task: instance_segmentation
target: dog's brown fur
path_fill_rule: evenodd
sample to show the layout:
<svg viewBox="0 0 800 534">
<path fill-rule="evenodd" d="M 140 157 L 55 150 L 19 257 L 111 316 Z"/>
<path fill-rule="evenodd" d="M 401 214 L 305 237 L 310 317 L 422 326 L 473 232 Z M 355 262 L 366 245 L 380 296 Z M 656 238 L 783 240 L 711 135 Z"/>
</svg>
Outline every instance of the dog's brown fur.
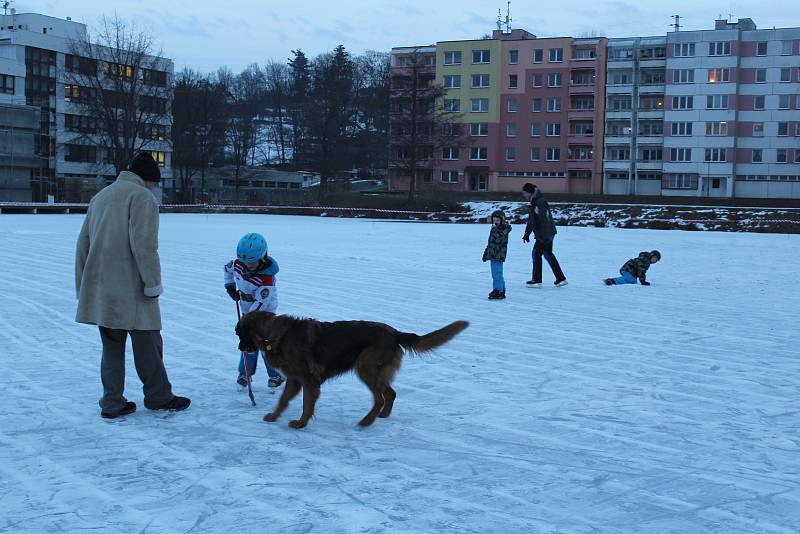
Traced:
<svg viewBox="0 0 800 534">
<path fill-rule="evenodd" d="M 265 312 L 251 312 L 243 317 L 236 327 L 240 350 L 253 351 L 257 348 L 265 352 L 270 366 L 280 369 L 287 377 L 284 390 L 274 411 L 264 415 L 264 421 L 274 422 L 286 408 L 290 400 L 303 390 L 303 410 L 300 419 L 290 421 L 289 426 L 293 428 L 304 428 L 313 415 L 321 384 L 327 379 L 353 370 L 372 392 L 374 400 L 372 409 L 358 424 L 365 427 L 373 423 L 376 417 L 389 417 L 397 394 L 390 384 L 399 367 L 405 350 L 415 353 L 430 351 L 448 342 L 469 325 L 467 321 L 458 321 L 422 336 L 401 332 L 384 323 L 361 321 L 322 322 L 311 319 L 302 319 Z"/>
</svg>

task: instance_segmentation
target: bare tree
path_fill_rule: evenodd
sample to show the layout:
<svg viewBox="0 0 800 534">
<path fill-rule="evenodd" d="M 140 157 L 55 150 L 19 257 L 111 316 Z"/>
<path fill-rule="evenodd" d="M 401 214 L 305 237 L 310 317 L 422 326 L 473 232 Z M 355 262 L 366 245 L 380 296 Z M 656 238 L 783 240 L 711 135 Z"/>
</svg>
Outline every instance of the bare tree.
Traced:
<svg viewBox="0 0 800 534">
<path fill-rule="evenodd" d="M 239 195 L 241 168 L 253 161 L 259 137 L 260 124 L 258 120 L 264 108 L 264 89 L 263 76 L 257 65 L 253 64 L 234 77 L 229 71 L 219 70 L 220 81 L 224 80 L 228 95 L 228 122 L 226 130 L 226 141 L 234 167 L 235 193 L 235 199 L 239 201 Z"/>
<path fill-rule="evenodd" d="M 142 150 L 162 150 L 169 145 L 168 127 L 170 114 L 171 88 L 170 72 L 172 68 L 171 61 L 162 57 L 161 51 L 155 51 L 152 37 L 145 31 L 141 31 L 116 17 L 109 19 L 104 17 L 96 34 L 87 33 L 69 42 L 69 53 L 66 58 L 65 98 L 78 108 L 96 127 L 96 133 L 90 127 L 80 141 L 106 149 L 105 162 L 113 166 L 116 174 L 126 167 L 135 153 Z"/>
<path fill-rule="evenodd" d="M 361 168 L 386 170 L 388 162 L 389 107 L 390 85 L 389 79 L 390 57 L 387 52 L 368 51 L 354 59 L 354 99 L 353 142 L 358 149 L 353 151 L 353 166 Z"/>
<path fill-rule="evenodd" d="M 460 149 L 466 142 L 460 110 L 450 107 L 450 103 L 446 101 L 446 89 L 434 83 L 435 77 L 434 70 L 428 61 L 429 53 L 423 53 L 417 49 L 402 57 L 403 65 L 392 74 L 391 85 L 391 142 L 389 160 L 389 166 L 410 177 L 408 202 L 413 203 L 418 188 L 417 181 L 420 176 L 430 173 L 432 178 L 434 155 L 446 148 Z"/>
<path fill-rule="evenodd" d="M 193 182 L 195 174 L 200 173 L 200 192 L 205 202 L 205 173 L 214 154 L 220 150 L 223 145 L 226 122 L 226 97 L 224 87 L 209 76 L 201 74 L 186 68 L 176 76 L 173 105 L 172 144 L 173 148 L 172 163 L 181 190 L 181 202 L 190 203 L 195 200 Z"/>
<path fill-rule="evenodd" d="M 290 133 L 288 129 L 287 111 L 290 93 L 290 82 L 289 69 L 287 65 L 270 60 L 265 66 L 264 73 L 266 88 L 267 110 L 270 116 L 269 135 L 276 149 L 279 164 L 284 165 L 287 160 L 287 146 L 290 141 Z"/>
</svg>

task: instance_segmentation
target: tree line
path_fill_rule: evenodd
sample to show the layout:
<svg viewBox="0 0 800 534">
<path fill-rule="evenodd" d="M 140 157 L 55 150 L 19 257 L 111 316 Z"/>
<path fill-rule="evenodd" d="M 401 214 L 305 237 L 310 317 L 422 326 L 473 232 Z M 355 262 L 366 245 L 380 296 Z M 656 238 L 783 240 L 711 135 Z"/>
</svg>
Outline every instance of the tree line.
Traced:
<svg viewBox="0 0 800 534">
<path fill-rule="evenodd" d="M 339 172 L 354 169 L 386 169 L 388 164 L 389 96 L 389 53 L 369 51 L 354 57 L 341 45 L 330 52 L 310 58 L 301 50 L 294 50 L 285 63 L 271 60 L 262 65 L 253 63 L 238 74 L 225 67 L 211 73 L 201 73 L 186 68 L 175 75 L 172 109 L 172 165 L 183 202 L 193 202 L 193 191 L 205 189 L 205 172 L 212 164 L 233 165 L 237 200 L 239 196 L 239 179 L 241 168 L 250 165 L 271 165 L 290 170 L 313 170 L 320 174 L 319 198 L 323 200 L 328 190 L 329 180 Z"/>
</svg>

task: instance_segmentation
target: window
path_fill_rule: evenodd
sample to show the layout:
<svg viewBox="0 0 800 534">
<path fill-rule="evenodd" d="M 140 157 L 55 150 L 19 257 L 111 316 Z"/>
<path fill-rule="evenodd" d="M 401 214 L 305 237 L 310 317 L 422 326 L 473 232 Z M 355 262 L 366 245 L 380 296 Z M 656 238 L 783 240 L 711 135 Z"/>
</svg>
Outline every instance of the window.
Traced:
<svg viewBox="0 0 800 534">
<path fill-rule="evenodd" d="M 158 164 L 159 167 L 165 167 L 166 160 L 165 156 L 165 152 L 161 151 L 151 151 L 150 153 L 154 159 Z M 287 186 L 288 188 L 288 183 Z"/>
<path fill-rule="evenodd" d="M 508 83 L 509 88 L 517 88 L 518 86 L 518 75 L 516 74 L 512 74 L 510 75 L 509 76 L 509 85 Z"/>
<path fill-rule="evenodd" d="M 65 114 L 64 118 L 65 120 L 65 130 L 70 132 L 91 133 L 97 133 L 97 123 L 96 119 L 81 115 Z"/>
<path fill-rule="evenodd" d="M 145 124 L 143 129 L 143 133 L 144 137 L 153 140 L 157 140 L 162 141 L 166 139 L 167 129 L 165 125 L 159 124 Z"/>
<path fill-rule="evenodd" d="M 728 109 L 728 95 L 707 95 L 707 109 Z"/>
<path fill-rule="evenodd" d="M 489 81 L 490 77 L 489 74 L 472 74 L 472 88 L 485 88 L 489 87 Z"/>
<path fill-rule="evenodd" d="M 470 160 L 488 160 L 488 147 L 472 147 L 470 150 Z"/>
<path fill-rule="evenodd" d="M 779 95 L 779 109 L 786 110 L 786 109 L 790 109 L 790 99 L 791 95 Z"/>
<path fill-rule="evenodd" d="M 765 108 L 765 96 L 763 95 L 758 95 L 754 97 L 754 109 L 757 110 L 764 110 Z"/>
<path fill-rule="evenodd" d="M 692 136 L 692 122 L 673 122 L 671 125 L 671 136 Z"/>
<path fill-rule="evenodd" d="M 574 59 L 596 59 L 596 48 L 580 48 L 575 50 Z"/>
<path fill-rule="evenodd" d="M 560 161 L 560 149 L 558 148 L 550 147 L 552 148 L 547 148 L 546 153 L 546 160 L 549 161 Z"/>
<path fill-rule="evenodd" d="M 443 108 L 444 112 L 449 112 L 451 113 L 460 112 L 460 99 L 444 99 L 444 104 Z"/>
<path fill-rule="evenodd" d="M 788 150 L 784 148 L 782 149 L 777 149 L 776 158 L 776 162 L 779 163 L 787 163 L 788 161 Z"/>
<path fill-rule="evenodd" d="M 674 55 L 677 57 L 695 57 L 695 43 L 675 43 Z"/>
<path fill-rule="evenodd" d="M 547 101 L 547 112 L 557 112 L 561 111 L 561 98 L 549 98 Z"/>
<path fill-rule="evenodd" d="M 768 43 L 766 42 L 758 42 L 757 45 L 757 56 L 766 56 L 768 51 Z"/>
<path fill-rule="evenodd" d="M 562 87 L 562 73 L 550 73 L 548 76 L 548 87 Z"/>
<path fill-rule="evenodd" d="M 763 149 L 752 149 L 752 162 L 755 163 L 762 163 L 763 161 Z"/>
<path fill-rule="evenodd" d="M 448 52 L 444 52 L 444 65 L 460 65 L 462 61 L 462 55 L 461 51 L 450 51 Z"/>
<path fill-rule="evenodd" d="M 549 137 L 555 137 L 560 136 L 561 128 L 561 123 L 547 123 L 547 131 L 546 135 Z"/>
<path fill-rule="evenodd" d="M 778 136 L 788 136 L 789 134 L 789 123 L 787 122 L 778 122 Z"/>
<path fill-rule="evenodd" d="M 726 162 L 727 149 L 723 148 L 706 148 L 705 151 L 705 162 Z"/>
<path fill-rule="evenodd" d="M 764 123 L 762 122 L 754 122 L 752 126 L 752 136 L 755 137 L 763 137 L 764 135 Z"/>
<path fill-rule="evenodd" d="M 507 123 L 506 134 L 507 137 L 516 137 L 517 135 L 517 128 L 516 123 Z"/>
<path fill-rule="evenodd" d="M 541 112 L 541 99 L 539 98 L 536 98 L 532 99 L 532 112 Z"/>
<path fill-rule="evenodd" d="M 441 171 L 441 182 L 446 183 L 457 183 L 458 181 L 459 171 Z"/>
<path fill-rule="evenodd" d="M 640 161 L 663 161 L 663 148 L 659 146 L 651 146 L 649 147 L 645 146 L 640 149 L 640 153 L 639 158 Z"/>
<path fill-rule="evenodd" d="M 659 136 L 663 135 L 663 121 L 659 120 L 639 120 L 639 135 L 646 136 Z"/>
<path fill-rule="evenodd" d="M 730 44 L 729 40 L 724 42 L 709 42 L 709 56 L 725 56 L 730 55 Z"/>
<path fill-rule="evenodd" d="M 530 157 L 531 161 L 535 161 L 536 162 L 540 161 L 540 148 L 538 147 L 532 147 L 531 150 L 531 155 Z"/>
<path fill-rule="evenodd" d="M 608 101 L 607 111 L 617 112 L 631 110 L 632 106 L 632 100 L 631 96 L 627 95 L 612 95 L 614 96 L 609 96 Z M 573 110 L 575 107 L 573 104 Z"/>
<path fill-rule="evenodd" d="M 490 50 L 472 50 L 472 64 L 485 64 L 490 62 Z"/>
<path fill-rule="evenodd" d="M 781 55 L 792 55 L 792 46 L 793 42 L 790 40 L 784 40 L 782 41 L 781 42 Z"/>
<path fill-rule="evenodd" d="M 672 108 L 678 110 L 689 110 L 693 109 L 693 96 L 673 96 L 672 103 Z"/>
<path fill-rule="evenodd" d="M 672 189 L 689 189 L 693 188 L 693 176 L 689 174 L 668 174 L 666 182 L 666 187 Z"/>
<path fill-rule="evenodd" d="M 621 61 L 633 59 L 633 48 L 608 48 L 608 56 L 610 60 L 614 60 Z"/>
<path fill-rule="evenodd" d="M 795 149 L 795 158 L 794 162 L 796 163 L 800 163 L 800 149 Z"/>
<path fill-rule="evenodd" d="M 554 62 L 563 62 L 563 48 L 550 48 L 549 51 L 549 62 L 553 63 Z"/>
<path fill-rule="evenodd" d="M 791 68 L 781 68 L 780 73 L 780 81 L 783 82 L 791 82 Z"/>
<path fill-rule="evenodd" d="M 767 70 L 765 69 L 756 69 L 755 72 L 755 83 L 766 83 L 767 77 Z"/>
<path fill-rule="evenodd" d="M 543 83 L 543 75 L 538 73 L 534 73 L 532 79 L 532 87 L 536 88 L 538 87 L 542 87 Z"/>
<path fill-rule="evenodd" d="M 471 100 L 471 112 L 489 112 L 489 98 L 475 98 Z"/>
<path fill-rule="evenodd" d="M 594 110 L 594 97 L 590 96 L 586 97 L 573 97 L 570 103 L 571 109 L 578 110 Z M 628 102 L 630 105 L 630 96 L 627 96 Z M 627 108 L 630 109 L 630 107 Z"/>
<path fill-rule="evenodd" d="M 630 150 L 629 146 L 625 145 L 626 146 L 609 146 L 607 149 L 607 159 L 613 161 L 625 161 L 630 160 Z"/>
<path fill-rule="evenodd" d="M 461 125 L 459 124 L 448 122 L 442 123 L 442 134 L 445 136 L 459 136 L 461 133 Z"/>
<path fill-rule="evenodd" d="M 726 68 L 722 68 L 718 69 L 708 69 L 708 83 L 713 83 L 730 82 L 730 69 Z"/>
<path fill-rule="evenodd" d="M 516 159 L 516 148 L 512 147 L 507 147 L 505 151 L 506 162 L 507 161 L 515 161 Z"/>
<path fill-rule="evenodd" d="M 531 126 L 531 136 L 534 137 L 540 137 L 541 135 L 541 127 L 540 123 L 537 122 L 533 122 Z"/>
<path fill-rule="evenodd" d="M 445 75 L 443 78 L 443 87 L 450 89 L 457 89 L 461 87 L 461 75 Z"/>
<path fill-rule="evenodd" d="M 621 69 L 609 70 L 609 85 L 628 85 L 632 84 L 632 71 L 628 70 Z"/>
<path fill-rule="evenodd" d="M 515 98 L 509 98 L 507 102 L 507 111 L 510 112 L 516 112 L 517 110 L 517 99 Z"/>
<path fill-rule="evenodd" d="M 680 69 L 673 71 L 673 83 L 694 83 L 694 69 Z"/>
<path fill-rule="evenodd" d="M 484 123 L 470 123 L 470 136 L 488 136 L 489 132 L 488 123 L 482 122 Z"/>
<path fill-rule="evenodd" d="M 533 60 L 532 58 L 533 63 L 543 63 L 543 49 L 534 49 L 533 52 Z"/>
<path fill-rule="evenodd" d="M 152 96 L 140 96 L 140 104 L 141 108 L 144 112 L 158 114 L 166 113 L 166 99 L 158 97 Z"/>
<path fill-rule="evenodd" d="M 68 162 L 97 163 L 97 149 L 95 146 L 91 146 L 78 144 L 65 144 L 65 155 L 64 160 Z"/>
<path fill-rule="evenodd" d="M 67 54 L 65 57 L 65 69 L 70 72 L 77 73 L 89 76 L 94 76 L 97 72 L 97 60 L 84 57 Z"/>
<path fill-rule="evenodd" d="M 0 74 L 0 93 L 11 94 L 13 95 L 15 91 L 15 77 L 11 75 Z"/>
<path fill-rule="evenodd" d="M 706 122 L 706 136 L 728 136 L 728 123 L 725 121 L 718 121 L 716 122 Z"/>
<path fill-rule="evenodd" d="M 682 162 L 687 162 L 691 161 L 691 156 L 692 148 L 671 148 L 671 161 Z"/>
<path fill-rule="evenodd" d="M 150 69 L 142 69 L 142 79 L 143 83 L 148 85 L 162 87 L 167 87 L 167 74 L 165 71 L 161 71 Z"/>
<path fill-rule="evenodd" d="M 518 60 L 519 52 L 518 50 L 509 50 L 509 58 L 508 63 L 511 64 L 518 64 Z"/>
<path fill-rule="evenodd" d="M 459 149 L 456 147 L 444 147 L 442 150 L 442 160 L 457 160 L 459 157 Z"/>
<path fill-rule="evenodd" d="M 585 161 L 592 160 L 593 151 L 591 147 L 587 146 L 581 146 L 577 147 L 570 147 L 568 150 L 568 160 L 581 160 Z"/>
</svg>

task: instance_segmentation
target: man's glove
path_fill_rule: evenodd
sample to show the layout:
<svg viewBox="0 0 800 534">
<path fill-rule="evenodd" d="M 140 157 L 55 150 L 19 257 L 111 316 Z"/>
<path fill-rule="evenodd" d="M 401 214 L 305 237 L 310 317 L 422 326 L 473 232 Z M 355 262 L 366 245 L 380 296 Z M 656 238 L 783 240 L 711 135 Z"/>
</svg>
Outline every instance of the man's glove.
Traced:
<svg viewBox="0 0 800 534">
<path fill-rule="evenodd" d="M 225 284 L 225 288 L 231 299 L 235 301 L 239 301 L 240 297 L 239 293 L 236 288 L 236 285 L 232 283 L 228 284 Z"/>
<path fill-rule="evenodd" d="M 522 239 L 524 243 L 528 243 L 530 242 L 529 235 L 524 235 Z"/>
<path fill-rule="evenodd" d="M 486 262 L 488 258 L 488 253 L 487 255 L 488 250 L 485 250 L 482 257 L 482 261 L 485 262 Z"/>
<path fill-rule="evenodd" d="M 649 281 L 644 280 L 640 282 L 641 284 L 641 285 L 645 286 L 649 286 L 651 285 Z"/>
</svg>

